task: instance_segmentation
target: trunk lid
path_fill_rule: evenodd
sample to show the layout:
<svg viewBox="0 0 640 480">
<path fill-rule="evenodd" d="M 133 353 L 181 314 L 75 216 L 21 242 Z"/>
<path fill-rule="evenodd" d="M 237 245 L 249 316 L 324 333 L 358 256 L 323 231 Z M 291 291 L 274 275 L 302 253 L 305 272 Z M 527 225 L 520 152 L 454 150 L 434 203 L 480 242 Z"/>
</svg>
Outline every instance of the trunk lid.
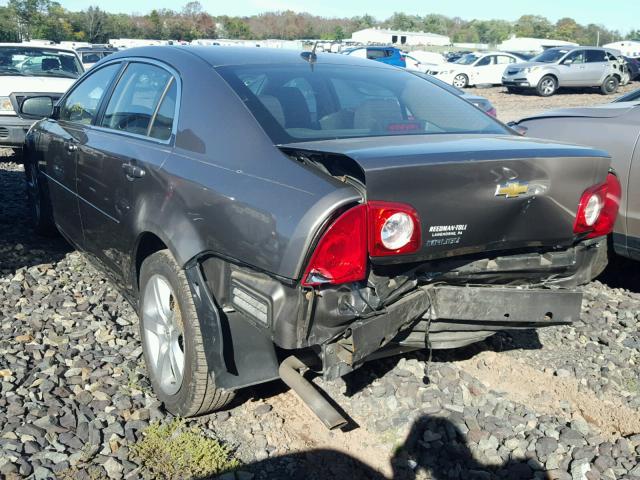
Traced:
<svg viewBox="0 0 640 480">
<path fill-rule="evenodd" d="M 281 145 L 282 150 L 294 150 L 320 156 L 331 162 L 355 162 L 362 172 L 367 199 L 408 203 L 418 211 L 421 223 L 421 248 L 416 254 L 399 257 L 374 258 L 375 263 L 402 263 L 490 251 L 499 251 L 537 247 L 565 247 L 574 243 L 573 226 L 580 197 L 587 188 L 605 180 L 610 161 L 606 153 L 588 148 L 512 136 L 460 135 L 406 135 L 396 136 L 328 140 Z"/>
</svg>

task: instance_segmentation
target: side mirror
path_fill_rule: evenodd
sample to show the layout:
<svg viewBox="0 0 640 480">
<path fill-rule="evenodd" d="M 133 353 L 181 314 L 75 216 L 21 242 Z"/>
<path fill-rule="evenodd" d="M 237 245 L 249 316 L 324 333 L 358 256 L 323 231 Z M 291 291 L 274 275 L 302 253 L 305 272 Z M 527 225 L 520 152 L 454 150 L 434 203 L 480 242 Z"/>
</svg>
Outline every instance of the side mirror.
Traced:
<svg viewBox="0 0 640 480">
<path fill-rule="evenodd" d="M 573 59 L 567 59 L 562 62 L 564 65 L 571 66 L 569 65 L 573 64 Z"/>
<path fill-rule="evenodd" d="M 54 103 L 52 98 L 47 96 L 41 96 L 37 97 L 31 97 L 24 100 L 19 111 L 26 117 L 43 118 L 52 116 L 54 109 Z"/>
</svg>

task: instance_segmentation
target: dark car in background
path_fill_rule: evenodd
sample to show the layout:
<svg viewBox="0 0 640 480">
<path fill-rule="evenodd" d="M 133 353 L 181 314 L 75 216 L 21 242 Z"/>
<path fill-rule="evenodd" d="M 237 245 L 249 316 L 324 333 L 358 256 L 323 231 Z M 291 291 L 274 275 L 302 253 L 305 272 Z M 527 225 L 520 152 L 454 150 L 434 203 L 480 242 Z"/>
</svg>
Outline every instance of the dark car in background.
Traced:
<svg viewBox="0 0 640 480">
<path fill-rule="evenodd" d="M 517 126 L 528 136 L 553 140 L 582 144 L 607 151 L 612 156 L 612 165 L 618 173 L 624 190 L 621 198 L 620 213 L 611 238 L 614 252 L 620 255 L 640 260 L 640 89 L 611 103 L 589 107 L 569 108 L 549 111 L 517 122 Z"/>
<path fill-rule="evenodd" d="M 635 58 L 628 57 L 624 57 L 629 73 L 630 81 L 640 81 L 640 60 Z"/>
<path fill-rule="evenodd" d="M 461 98 L 404 70 L 350 56 L 264 49 L 166 46 L 134 49 L 112 54 L 94 66 L 53 108 L 46 96 L 25 100 L 23 113 L 50 116 L 30 129 L 25 145 L 27 185 L 38 230 L 54 227 L 109 275 L 138 311 L 144 355 L 154 390 L 169 411 L 184 416 L 202 414 L 227 405 L 236 389 L 280 378 L 300 394 L 330 428 L 345 424 L 344 418 L 297 373 L 309 365 L 331 380 L 352 371 L 371 358 L 425 348 L 454 348 L 478 341 L 506 328 L 529 328 L 570 323 L 580 317 L 583 284 L 605 267 L 606 239 L 615 219 L 619 185 L 604 151 L 520 137 Z"/>
<path fill-rule="evenodd" d="M 619 97 L 611 103 L 619 103 L 636 101 L 640 101 L 640 89 L 638 89 L 633 91 Z"/>
</svg>

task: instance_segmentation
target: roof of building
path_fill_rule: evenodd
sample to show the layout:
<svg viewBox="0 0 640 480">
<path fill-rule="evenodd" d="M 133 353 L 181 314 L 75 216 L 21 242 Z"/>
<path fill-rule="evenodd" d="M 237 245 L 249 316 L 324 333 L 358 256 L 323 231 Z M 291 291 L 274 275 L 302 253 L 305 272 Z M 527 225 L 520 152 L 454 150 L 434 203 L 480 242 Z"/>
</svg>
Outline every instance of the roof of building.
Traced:
<svg viewBox="0 0 640 480">
<path fill-rule="evenodd" d="M 366 32 L 373 32 L 394 35 L 411 36 L 409 35 L 422 36 L 426 36 L 436 38 L 450 38 L 447 36 L 428 32 L 416 31 L 406 31 L 386 29 L 376 28 L 368 28 L 354 32 L 354 34 Z"/>
</svg>

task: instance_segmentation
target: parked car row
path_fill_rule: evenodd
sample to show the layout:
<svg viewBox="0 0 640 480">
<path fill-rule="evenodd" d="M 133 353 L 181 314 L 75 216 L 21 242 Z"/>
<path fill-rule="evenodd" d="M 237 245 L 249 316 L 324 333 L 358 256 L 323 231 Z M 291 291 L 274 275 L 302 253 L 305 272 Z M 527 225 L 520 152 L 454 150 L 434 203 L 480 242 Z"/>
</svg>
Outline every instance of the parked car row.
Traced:
<svg viewBox="0 0 640 480">
<path fill-rule="evenodd" d="M 169 411 L 187 417 L 222 408 L 240 388 L 281 378 L 307 402 L 330 429 L 347 422 L 298 372 L 310 367 L 331 380 L 351 372 L 371 358 L 425 348 L 455 348 L 484 339 L 499 330 L 567 324 L 579 318 L 582 299 L 580 287 L 602 271 L 621 196 L 619 179 L 605 151 L 520 136 L 432 78 L 354 56 L 260 49 L 165 46 L 126 50 L 104 57 L 58 100 L 46 94 L 29 97 L 17 107 L 24 117 L 45 117 L 30 129 L 25 142 L 25 174 L 36 229 L 59 232 L 107 272 L 138 312 L 143 351 L 153 389 Z"/>
</svg>

